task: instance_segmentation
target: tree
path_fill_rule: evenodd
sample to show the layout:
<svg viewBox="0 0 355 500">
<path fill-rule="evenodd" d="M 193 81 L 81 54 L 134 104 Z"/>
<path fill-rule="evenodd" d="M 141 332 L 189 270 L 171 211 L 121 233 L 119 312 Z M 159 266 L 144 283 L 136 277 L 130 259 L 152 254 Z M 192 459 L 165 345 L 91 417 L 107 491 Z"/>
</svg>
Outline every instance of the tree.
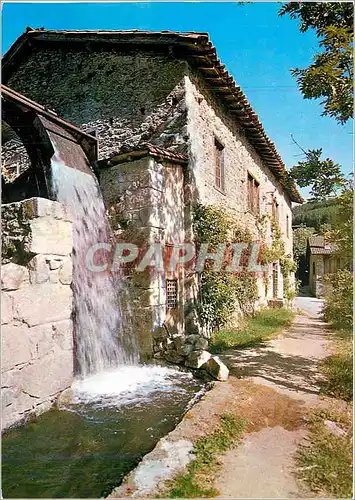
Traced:
<svg viewBox="0 0 355 500">
<path fill-rule="evenodd" d="M 303 161 L 300 161 L 290 169 L 290 175 L 300 187 L 306 187 L 311 186 L 311 192 L 312 200 L 317 201 L 322 201 L 336 195 L 345 182 L 345 178 L 341 171 L 341 165 L 328 158 L 321 160 L 322 149 L 318 149 L 305 151 L 301 148 L 307 158 Z"/>
<path fill-rule="evenodd" d="M 308 68 L 302 69 L 298 68 L 292 69 L 291 73 L 295 76 L 301 92 L 306 99 L 312 99 L 325 98 L 320 102 L 324 107 L 323 115 L 333 116 L 339 123 L 344 123 L 353 116 L 353 4 L 342 2 L 289 2 L 280 9 L 279 15 L 289 14 L 291 18 L 298 18 L 300 22 L 300 31 L 304 32 L 311 28 L 315 29 L 319 42 L 319 47 L 324 50 L 313 57 L 313 62 Z"/>
<path fill-rule="evenodd" d="M 305 258 L 307 248 L 307 244 L 309 237 L 313 235 L 315 231 L 313 227 L 302 226 L 301 227 L 295 228 L 293 232 L 293 250 L 294 260 L 298 263 L 300 262 L 301 258 Z"/>
<path fill-rule="evenodd" d="M 335 245 L 335 251 L 336 253 L 346 266 L 350 266 L 353 261 L 353 185 L 349 180 L 345 186 L 342 193 L 338 198 L 339 208 L 333 229 L 326 233 L 326 239 Z"/>
</svg>

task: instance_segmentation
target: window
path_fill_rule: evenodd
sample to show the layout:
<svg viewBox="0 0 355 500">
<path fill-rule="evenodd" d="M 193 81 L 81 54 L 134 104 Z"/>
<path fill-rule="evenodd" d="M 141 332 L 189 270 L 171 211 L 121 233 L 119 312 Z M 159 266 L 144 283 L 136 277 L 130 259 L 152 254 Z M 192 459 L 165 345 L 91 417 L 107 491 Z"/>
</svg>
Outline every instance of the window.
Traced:
<svg viewBox="0 0 355 500">
<path fill-rule="evenodd" d="M 273 197 L 272 208 L 272 215 L 273 217 L 276 221 L 277 223 L 279 220 L 279 205 L 276 199 L 274 198 Z"/>
<path fill-rule="evenodd" d="M 289 226 L 289 217 L 287 214 L 286 219 L 286 231 L 287 237 L 288 239 L 290 235 Z"/>
<path fill-rule="evenodd" d="M 170 309 L 176 309 L 177 307 L 178 295 L 178 287 L 177 280 L 175 279 L 167 279 L 166 282 L 166 300 L 167 308 Z"/>
<path fill-rule="evenodd" d="M 216 138 L 215 141 L 215 184 L 217 188 L 223 191 L 224 189 L 224 147 Z"/>
<path fill-rule="evenodd" d="M 249 173 L 248 176 L 248 208 L 254 215 L 258 215 L 259 213 L 259 184 Z"/>
</svg>

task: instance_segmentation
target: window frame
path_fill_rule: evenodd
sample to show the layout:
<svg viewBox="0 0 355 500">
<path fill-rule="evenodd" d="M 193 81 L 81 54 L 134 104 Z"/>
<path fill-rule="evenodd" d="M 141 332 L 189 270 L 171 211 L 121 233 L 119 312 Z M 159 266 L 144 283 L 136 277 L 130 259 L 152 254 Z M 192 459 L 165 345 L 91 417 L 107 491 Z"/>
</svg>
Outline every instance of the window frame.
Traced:
<svg viewBox="0 0 355 500">
<path fill-rule="evenodd" d="M 225 192 L 225 147 L 221 141 L 214 135 L 214 182 L 215 188 L 224 194 Z M 219 182 L 216 181 L 219 180 Z"/>
<path fill-rule="evenodd" d="M 256 179 L 248 170 L 247 175 L 247 185 L 248 207 L 248 211 L 255 216 L 260 215 L 260 182 L 256 180 Z"/>
<path fill-rule="evenodd" d="M 166 310 L 169 311 L 174 311 L 178 309 L 179 297 L 179 283 L 178 279 L 174 278 L 166 278 L 165 282 L 166 288 Z M 175 301 L 173 306 L 172 306 L 170 301 L 169 300 L 169 295 L 168 284 L 170 284 L 171 283 L 175 283 Z"/>
</svg>

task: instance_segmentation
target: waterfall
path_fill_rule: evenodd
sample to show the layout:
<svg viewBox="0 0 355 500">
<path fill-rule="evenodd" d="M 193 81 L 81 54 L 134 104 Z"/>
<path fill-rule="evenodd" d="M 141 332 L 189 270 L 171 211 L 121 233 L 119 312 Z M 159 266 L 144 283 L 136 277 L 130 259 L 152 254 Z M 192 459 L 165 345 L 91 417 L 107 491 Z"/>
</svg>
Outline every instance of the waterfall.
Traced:
<svg viewBox="0 0 355 500">
<path fill-rule="evenodd" d="M 138 344 L 127 319 L 128 300 L 122 277 L 106 272 L 94 272 L 87 269 L 85 258 L 89 249 L 97 243 L 110 243 L 111 232 L 103 200 L 97 180 L 94 176 L 65 165 L 56 152 L 51 161 L 53 188 L 56 200 L 69 207 L 73 220 L 73 281 L 74 311 L 73 317 L 75 354 L 75 371 L 82 376 L 98 373 L 125 365 L 138 364 Z M 124 313 L 121 305 L 124 299 L 126 303 Z"/>
</svg>

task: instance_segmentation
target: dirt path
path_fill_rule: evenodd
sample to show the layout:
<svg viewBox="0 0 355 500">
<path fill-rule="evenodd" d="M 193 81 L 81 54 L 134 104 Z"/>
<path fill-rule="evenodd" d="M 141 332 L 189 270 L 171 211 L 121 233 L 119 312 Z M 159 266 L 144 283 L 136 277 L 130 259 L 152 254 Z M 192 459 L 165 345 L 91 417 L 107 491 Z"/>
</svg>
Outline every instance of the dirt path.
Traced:
<svg viewBox="0 0 355 500">
<path fill-rule="evenodd" d="M 293 456 L 297 446 L 306 435 L 306 431 L 302 416 L 307 414 L 308 409 L 319 403 L 319 386 L 320 378 L 317 368 L 318 361 L 328 355 L 328 327 L 320 318 L 322 304 L 320 300 L 300 296 L 297 301 L 296 306 L 306 311 L 307 315 L 298 315 L 293 326 L 285 333 L 258 347 L 242 350 L 231 350 L 220 356 L 230 369 L 231 375 L 253 383 L 257 386 L 266 386 L 273 391 L 268 395 L 271 400 L 277 395 L 295 403 L 300 423 L 288 429 L 283 419 L 280 424 L 269 422 L 261 429 L 250 432 L 245 436 L 242 446 L 230 451 L 221 457 L 222 465 L 221 471 L 215 479 L 215 487 L 220 491 L 220 498 L 291 498 L 308 496 L 304 489 L 295 479 L 292 473 L 294 469 Z M 256 398 L 253 405 L 262 405 L 266 403 Z M 279 412 L 279 408 L 275 407 L 275 413 Z"/>
</svg>

